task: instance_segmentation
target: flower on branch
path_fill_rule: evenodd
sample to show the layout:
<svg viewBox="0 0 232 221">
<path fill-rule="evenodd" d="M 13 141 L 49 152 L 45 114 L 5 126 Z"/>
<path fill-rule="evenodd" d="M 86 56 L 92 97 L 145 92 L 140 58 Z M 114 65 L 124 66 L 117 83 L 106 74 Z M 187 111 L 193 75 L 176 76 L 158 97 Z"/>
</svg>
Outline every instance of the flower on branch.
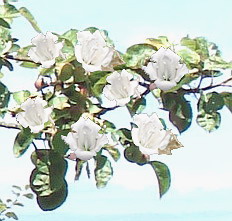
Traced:
<svg viewBox="0 0 232 221">
<path fill-rule="evenodd" d="M 32 44 L 36 46 L 29 49 L 28 55 L 33 61 L 37 63 L 41 63 L 43 68 L 50 68 L 55 62 L 55 58 L 59 56 L 61 54 L 61 50 L 63 46 L 63 43 L 59 42 L 60 43 L 57 42 L 58 38 L 58 37 L 50 32 L 47 32 L 46 35 L 45 35 L 41 33 L 35 37 L 31 40 Z"/>
<path fill-rule="evenodd" d="M 71 126 L 72 132 L 67 133 L 67 136 L 62 136 L 62 138 L 69 146 L 72 151 L 74 151 L 76 158 L 78 158 L 85 161 L 90 159 L 94 156 L 96 156 L 96 154 L 102 147 L 103 146 L 108 143 L 108 140 L 105 134 L 100 134 L 99 131 L 102 128 L 88 118 L 86 119 L 82 117 L 77 121 L 77 122 L 72 125 Z"/>
<path fill-rule="evenodd" d="M 82 31 L 78 33 L 77 32 L 77 36 L 79 44 L 75 46 L 75 54 L 77 61 L 81 63 L 86 72 L 102 71 L 103 70 L 109 66 L 113 58 L 115 51 L 113 47 L 108 47 L 104 38 L 98 29 L 94 33 L 92 33 L 89 31 Z"/>
<path fill-rule="evenodd" d="M 47 104 L 47 102 L 41 98 L 39 97 L 35 97 L 37 98 L 28 98 L 25 102 L 21 104 L 21 109 L 24 111 L 19 113 L 16 116 L 17 121 L 25 128 L 29 127 L 33 133 L 37 133 L 41 131 L 44 127 L 44 123 L 48 122 L 50 119 L 50 115 L 52 111 L 52 108 L 45 108 L 45 107 Z"/>
<path fill-rule="evenodd" d="M 159 151 L 162 150 L 166 149 L 170 141 L 171 136 L 171 132 L 170 130 L 166 131 L 163 126 L 156 113 L 151 114 L 153 115 L 141 114 L 136 114 L 133 118 L 133 123 L 137 125 L 137 127 L 132 128 L 132 139 L 135 145 L 139 147 L 140 151 L 144 154 L 149 155 L 155 154 L 159 154 Z"/>
<path fill-rule="evenodd" d="M 123 69 L 120 73 L 116 71 L 114 72 L 106 78 L 107 82 L 111 84 L 110 85 L 106 85 L 103 89 L 103 93 L 107 99 L 116 101 L 117 105 L 122 106 L 126 105 L 130 100 L 132 96 L 135 97 L 140 96 L 140 92 L 138 90 L 139 83 L 139 79 L 133 80 L 133 75 L 129 73 L 125 70 Z"/>
<path fill-rule="evenodd" d="M 148 65 L 143 67 L 144 71 L 149 75 L 150 79 L 155 81 L 155 83 L 156 87 L 161 89 L 162 90 L 166 91 L 170 89 L 176 85 L 184 75 L 188 73 L 188 69 L 185 64 L 181 64 L 180 61 L 181 58 L 171 50 L 169 49 L 164 49 L 162 46 L 158 51 L 151 56 L 151 62 L 148 63 Z"/>
</svg>

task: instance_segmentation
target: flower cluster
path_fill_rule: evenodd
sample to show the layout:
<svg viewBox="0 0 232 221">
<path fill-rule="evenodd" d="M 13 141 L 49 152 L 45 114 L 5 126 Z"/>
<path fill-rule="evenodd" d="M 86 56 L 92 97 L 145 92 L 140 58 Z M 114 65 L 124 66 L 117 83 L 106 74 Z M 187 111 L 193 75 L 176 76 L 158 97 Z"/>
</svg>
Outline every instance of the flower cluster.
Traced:
<svg viewBox="0 0 232 221">
<path fill-rule="evenodd" d="M 98 29 L 94 32 L 86 31 L 81 31 L 77 33 L 77 38 L 78 42 L 75 46 L 75 55 L 76 59 L 82 66 L 86 73 L 92 74 L 91 72 L 108 70 L 114 62 L 115 57 L 120 55 L 115 51 L 114 47 L 107 44 L 105 37 Z M 165 130 L 156 113 L 151 115 L 143 114 L 136 114 L 133 118 L 133 125 L 137 125 L 131 131 L 133 143 L 138 147 L 142 154 L 149 155 L 170 152 L 169 144 L 173 141 L 173 135 L 170 130 Z M 158 51 L 151 56 L 150 61 L 147 66 L 141 67 L 144 71 L 154 83 L 151 83 L 149 89 L 157 88 L 166 91 L 174 87 L 188 71 L 186 65 L 180 63 L 180 57 L 169 49 L 165 49 L 161 47 Z M 73 152 L 71 156 L 85 161 L 90 159 L 95 156 L 100 149 L 108 142 L 106 135 L 99 133 L 101 127 L 88 118 L 81 117 L 78 121 L 71 125 L 71 131 L 65 136 L 61 137 Z M 106 77 L 106 84 L 103 89 L 103 93 L 108 100 L 116 102 L 117 106 L 123 106 L 128 104 L 132 98 L 137 98 L 142 95 L 138 88 L 140 83 L 139 78 L 130 73 L 125 68 L 121 71 L 114 71 Z M 52 108 L 47 107 L 47 102 L 37 96 L 36 98 L 28 98 L 21 106 L 22 112 L 17 114 L 17 121 L 24 127 L 29 127 L 34 134 L 44 129 L 44 124 L 49 121 Z M 58 37 L 50 32 L 47 32 L 46 35 L 40 34 L 31 40 L 34 46 L 29 50 L 28 54 L 34 62 L 41 63 L 43 68 L 48 68 L 55 64 L 55 59 L 62 54 L 61 52 L 64 43 L 58 42 Z"/>
</svg>

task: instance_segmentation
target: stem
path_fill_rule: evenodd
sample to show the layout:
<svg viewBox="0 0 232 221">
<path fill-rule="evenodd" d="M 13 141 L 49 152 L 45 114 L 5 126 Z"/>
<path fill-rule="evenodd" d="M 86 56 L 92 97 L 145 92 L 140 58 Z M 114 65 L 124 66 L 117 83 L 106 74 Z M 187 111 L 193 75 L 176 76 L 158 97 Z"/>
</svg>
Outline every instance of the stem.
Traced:
<svg viewBox="0 0 232 221">
<path fill-rule="evenodd" d="M 21 129 L 20 125 L 12 123 L 0 122 L 0 127 L 8 128 L 9 129 L 16 129 L 21 130 Z"/>
<path fill-rule="evenodd" d="M 30 59 L 26 58 L 22 57 L 24 58 L 19 57 L 15 57 L 11 55 L 8 55 L 8 54 L 3 57 L 5 58 L 17 61 L 25 62 L 29 62 L 40 65 L 42 64 L 40 63 L 35 62 Z"/>
</svg>

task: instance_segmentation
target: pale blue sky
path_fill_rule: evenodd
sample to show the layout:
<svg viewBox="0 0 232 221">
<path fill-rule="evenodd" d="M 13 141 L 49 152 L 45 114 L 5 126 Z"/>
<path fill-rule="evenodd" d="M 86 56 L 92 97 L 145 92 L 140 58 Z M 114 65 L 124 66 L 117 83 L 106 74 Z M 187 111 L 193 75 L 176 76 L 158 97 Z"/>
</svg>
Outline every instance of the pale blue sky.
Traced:
<svg viewBox="0 0 232 221">
<path fill-rule="evenodd" d="M 50 212 L 42 212 L 34 202 L 25 200 L 26 208 L 17 210 L 20 220 L 27 221 L 73 220 L 86 221 L 98 220 L 105 221 L 140 221 L 144 220 L 179 221 L 232 221 L 231 203 L 232 185 L 231 173 L 232 169 L 231 132 L 231 115 L 225 107 L 221 112 L 223 117 L 221 127 L 210 135 L 197 126 L 195 121 L 190 129 L 182 134 L 179 138 L 185 147 L 175 151 L 172 156 L 157 156 L 158 160 L 164 162 L 170 167 L 172 175 L 172 185 L 170 190 L 160 201 L 158 197 L 158 186 L 151 168 L 137 166 L 121 160 L 118 164 L 114 164 L 115 172 L 113 178 L 105 189 L 99 190 L 95 188 L 93 180 L 89 180 L 83 176 L 77 184 L 73 182 L 73 175 L 74 165 L 71 163 L 67 177 L 69 184 L 69 195 L 67 201 L 57 210 Z M 230 0 L 213 1 L 209 0 L 202 1 L 198 0 L 190 1 L 179 0 L 175 1 L 169 0 L 164 1 L 144 0 L 139 2 L 128 0 L 108 1 L 104 0 L 92 1 L 81 1 L 69 0 L 63 1 L 47 0 L 34 0 L 26 1 L 22 0 L 14 5 L 27 7 L 36 18 L 43 31 L 52 31 L 60 34 L 71 28 L 82 29 L 92 26 L 108 30 L 110 36 L 115 43 L 116 48 L 124 52 L 126 48 L 134 43 L 138 43 L 147 37 L 156 37 L 160 35 L 168 35 L 172 40 L 188 34 L 192 36 L 205 36 L 209 40 L 218 44 L 226 58 L 232 59 L 232 16 L 231 12 L 232 4 Z M 1 182 L 0 196 L 6 196 L 10 194 L 10 185 L 15 184 L 26 184 L 32 168 L 29 158 L 31 150 L 19 159 L 14 159 L 12 153 L 13 142 L 16 132 L 0 128 L 1 136 L 0 154 Z M 17 68 L 13 73 L 7 73 L 3 81 L 13 91 L 28 88 L 33 89 L 32 83 L 36 78 L 36 71 Z M 22 45 L 27 45 L 36 34 L 30 26 L 22 19 L 18 19 L 14 26 L 15 36 L 19 38 Z M 122 109 L 113 114 L 114 122 L 119 126 L 127 126 L 129 122 L 128 116 Z M 168 114 L 158 109 L 153 97 L 149 95 L 147 113 L 155 111 L 162 117 L 166 118 Z M 189 98 L 196 106 L 195 99 Z M 173 129 L 172 124 L 167 125 Z"/>
</svg>

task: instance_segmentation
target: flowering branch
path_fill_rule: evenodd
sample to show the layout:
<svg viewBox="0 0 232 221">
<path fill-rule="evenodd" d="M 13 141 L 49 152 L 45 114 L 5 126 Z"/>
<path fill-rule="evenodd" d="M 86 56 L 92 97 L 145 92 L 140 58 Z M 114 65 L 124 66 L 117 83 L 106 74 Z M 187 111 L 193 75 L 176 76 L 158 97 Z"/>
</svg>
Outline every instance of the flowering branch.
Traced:
<svg viewBox="0 0 232 221">
<path fill-rule="evenodd" d="M 0 122 L 0 127 L 8 128 L 9 129 L 17 129 L 21 130 L 21 128 L 19 124 L 9 123 L 4 122 Z"/>
<path fill-rule="evenodd" d="M 25 62 L 29 62 L 40 65 L 42 63 L 38 63 L 33 61 L 32 60 L 25 57 L 16 57 L 8 54 L 3 57 L 5 58 L 17 61 Z"/>
</svg>

